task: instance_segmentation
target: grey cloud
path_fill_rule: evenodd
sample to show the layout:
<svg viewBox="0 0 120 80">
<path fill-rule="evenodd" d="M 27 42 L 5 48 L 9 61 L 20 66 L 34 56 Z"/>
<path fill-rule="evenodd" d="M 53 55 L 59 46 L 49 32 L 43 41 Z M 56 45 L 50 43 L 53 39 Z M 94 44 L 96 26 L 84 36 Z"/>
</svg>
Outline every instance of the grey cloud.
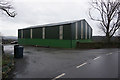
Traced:
<svg viewBox="0 0 120 80">
<path fill-rule="evenodd" d="M 13 0 L 13 3 L 15 7 L 17 14 L 18 15 L 14 18 L 9 18 L 5 16 L 1 15 L 0 16 L 3 16 L 0 18 L 0 22 L 2 22 L 1 26 L 2 25 L 5 26 L 4 29 L 4 31 L 9 29 L 11 30 L 8 25 L 10 25 L 14 28 L 13 29 L 11 33 L 9 30 L 10 35 L 12 35 L 15 33 L 15 35 L 17 35 L 16 33 L 17 29 L 27 27 L 34 25 L 37 25 L 49 23 L 59 22 L 71 20 L 76 20 L 85 18 L 90 24 L 93 28 L 95 28 L 94 34 L 96 35 L 97 33 L 96 29 L 97 30 L 98 30 L 93 23 L 88 17 L 87 10 L 88 12 L 88 6 L 89 8 L 88 2 L 91 0 Z M 5 35 L 9 35 L 9 34 L 5 33 L 1 30 L 0 31 L 2 31 Z M 6 22 L 3 22 L 4 21 Z M 5 24 L 6 23 L 8 24 Z"/>
</svg>

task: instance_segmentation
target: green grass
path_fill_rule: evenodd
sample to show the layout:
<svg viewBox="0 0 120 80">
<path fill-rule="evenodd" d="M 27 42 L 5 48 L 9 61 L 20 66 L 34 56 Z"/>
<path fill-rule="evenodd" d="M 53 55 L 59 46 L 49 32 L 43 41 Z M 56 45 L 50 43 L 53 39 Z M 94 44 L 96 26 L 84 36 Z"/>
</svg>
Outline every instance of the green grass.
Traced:
<svg viewBox="0 0 120 80">
<path fill-rule="evenodd" d="M 13 56 L 5 54 L 3 54 L 2 57 L 2 76 L 3 78 L 7 78 L 8 77 L 8 73 L 13 69 L 14 65 L 14 63 Z"/>
</svg>

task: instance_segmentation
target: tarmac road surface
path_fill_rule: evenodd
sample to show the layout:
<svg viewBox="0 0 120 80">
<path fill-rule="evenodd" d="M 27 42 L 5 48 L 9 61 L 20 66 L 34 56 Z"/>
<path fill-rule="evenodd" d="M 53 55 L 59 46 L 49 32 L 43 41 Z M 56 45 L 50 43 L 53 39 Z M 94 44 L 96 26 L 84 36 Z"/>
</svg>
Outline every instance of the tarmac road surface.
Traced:
<svg viewBox="0 0 120 80">
<path fill-rule="evenodd" d="M 118 57 L 120 53 L 119 49 L 118 48 L 102 49 L 91 49 L 79 50 L 71 49 L 73 50 L 67 49 L 60 49 L 50 48 L 32 47 L 25 47 L 24 50 L 24 55 L 23 59 L 15 59 L 16 62 L 15 69 L 13 72 L 13 78 L 50 78 L 54 80 L 61 78 L 118 78 L 118 70 Z M 8 52 L 9 48 L 5 48 L 7 52 Z M 4 46 L 7 47 L 7 46 L 8 45 Z M 13 53 L 12 50 L 11 52 Z"/>
</svg>

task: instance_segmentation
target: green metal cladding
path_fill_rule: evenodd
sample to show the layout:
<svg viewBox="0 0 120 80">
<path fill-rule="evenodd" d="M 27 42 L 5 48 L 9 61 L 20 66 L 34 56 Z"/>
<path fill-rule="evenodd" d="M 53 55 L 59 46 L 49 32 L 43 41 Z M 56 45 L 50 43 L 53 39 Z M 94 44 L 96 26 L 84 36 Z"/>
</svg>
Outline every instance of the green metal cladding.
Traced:
<svg viewBox="0 0 120 80">
<path fill-rule="evenodd" d="M 33 28 L 32 31 L 32 38 L 35 39 L 33 38 L 38 39 L 42 39 L 42 28 Z"/>
<path fill-rule="evenodd" d="M 69 48 L 74 48 L 76 47 L 76 43 L 79 42 L 83 43 L 87 42 L 91 42 L 92 34 L 92 29 L 88 23 L 87 23 L 85 19 L 82 20 L 74 21 L 73 21 L 54 24 L 40 25 L 27 28 L 21 29 L 18 30 L 18 43 L 21 45 L 32 45 L 47 46 L 52 47 Z"/>
</svg>

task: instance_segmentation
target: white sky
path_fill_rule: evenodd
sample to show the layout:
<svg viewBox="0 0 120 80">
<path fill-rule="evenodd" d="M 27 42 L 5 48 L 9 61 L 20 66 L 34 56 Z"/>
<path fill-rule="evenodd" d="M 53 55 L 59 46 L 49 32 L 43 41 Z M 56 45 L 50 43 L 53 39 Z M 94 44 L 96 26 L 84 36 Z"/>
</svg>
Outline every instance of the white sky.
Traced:
<svg viewBox="0 0 120 80">
<path fill-rule="evenodd" d="M 13 4 L 17 13 L 17 16 L 14 18 L 9 17 L 2 13 L 0 13 L 0 32 L 5 36 L 15 36 L 19 35 L 17 33 L 18 29 L 27 27 L 35 25 L 40 25 L 50 23 L 62 22 L 67 21 L 75 20 L 86 19 L 89 24 L 90 24 L 93 29 L 93 35 L 99 35 L 103 34 L 99 28 L 97 28 L 96 22 L 93 21 L 89 19 L 88 12 L 89 6 L 90 8 L 89 2 L 90 0 L 12 0 L 12 4 Z"/>
</svg>

